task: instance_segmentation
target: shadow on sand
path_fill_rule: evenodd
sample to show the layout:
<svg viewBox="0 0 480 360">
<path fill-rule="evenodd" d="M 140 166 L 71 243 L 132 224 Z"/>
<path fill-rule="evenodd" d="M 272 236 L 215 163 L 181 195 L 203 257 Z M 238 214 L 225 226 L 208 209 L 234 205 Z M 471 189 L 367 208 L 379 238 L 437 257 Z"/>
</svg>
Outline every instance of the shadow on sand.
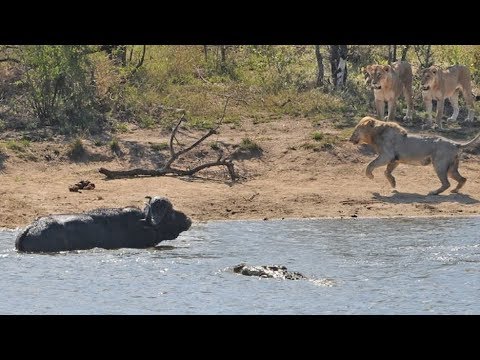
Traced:
<svg viewBox="0 0 480 360">
<path fill-rule="evenodd" d="M 381 195 L 377 192 L 373 193 L 373 199 L 381 201 L 391 203 L 403 203 L 407 204 L 416 203 L 420 203 L 437 204 L 445 202 L 454 202 L 464 204 L 475 204 L 480 203 L 480 201 L 466 194 L 455 194 L 451 193 L 447 195 L 426 195 L 415 193 L 407 193 L 395 191 L 391 195 L 387 196 Z"/>
</svg>

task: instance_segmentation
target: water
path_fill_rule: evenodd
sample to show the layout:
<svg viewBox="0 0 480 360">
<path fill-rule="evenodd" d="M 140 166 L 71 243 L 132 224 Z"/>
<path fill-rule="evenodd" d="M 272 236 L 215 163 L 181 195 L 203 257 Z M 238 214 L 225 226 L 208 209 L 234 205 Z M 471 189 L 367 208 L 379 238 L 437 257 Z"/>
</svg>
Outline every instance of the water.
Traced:
<svg viewBox="0 0 480 360">
<path fill-rule="evenodd" d="M 94 250 L 54 254 L 21 254 L 14 250 L 15 232 L 0 232 L 0 314 L 480 314 L 480 243 L 479 238 L 480 218 L 424 219 L 334 219 L 266 221 L 234 221 L 198 223 L 175 240 L 164 242 L 156 249 Z M 232 273 L 228 268 L 241 262 L 256 265 L 280 264 L 310 277 L 314 281 L 252 278 Z"/>
</svg>

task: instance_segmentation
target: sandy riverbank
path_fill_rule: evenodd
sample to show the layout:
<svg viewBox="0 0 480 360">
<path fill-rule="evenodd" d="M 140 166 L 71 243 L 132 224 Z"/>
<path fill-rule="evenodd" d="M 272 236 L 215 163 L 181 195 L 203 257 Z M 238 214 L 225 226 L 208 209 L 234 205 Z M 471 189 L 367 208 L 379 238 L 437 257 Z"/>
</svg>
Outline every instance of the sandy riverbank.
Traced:
<svg viewBox="0 0 480 360">
<path fill-rule="evenodd" d="M 431 167 L 400 166 L 394 173 L 397 179 L 397 193 L 392 192 L 381 170 L 374 172 L 375 178 L 370 180 L 364 176 L 365 167 L 374 155 L 343 140 L 332 149 L 315 151 L 301 144 L 312 143 L 311 135 L 313 131 L 342 135 L 341 130 L 316 128 L 308 120 L 286 119 L 274 123 L 254 124 L 246 123 L 239 127 L 223 126 L 219 135 L 212 136 L 212 141 L 222 141 L 234 144 L 247 137 L 259 144 L 263 151 L 259 156 L 236 161 L 236 166 L 243 179 L 232 185 L 222 170 L 193 179 L 166 177 L 107 180 L 98 172 L 98 168 L 123 169 L 142 166 L 153 167 L 156 159 L 149 147 L 153 143 L 167 140 L 168 134 L 155 130 L 136 129 L 118 136 L 122 154 L 113 154 L 107 146 L 94 146 L 92 142 L 85 142 L 91 156 L 79 162 L 71 161 L 63 155 L 68 145 L 57 142 L 31 142 L 26 151 L 30 156 L 4 148 L 0 161 L 0 227 L 13 228 L 26 225 L 39 216 L 54 213 L 76 212 L 102 207 L 142 206 L 145 195 L 159 195 L 168 197 L 177 209 L 184 211 L 195 221 L 219 219 L 253 219 L 335 217 L 442 216 L 475 215 L 480 213 L 480 156 L 465 154 L 459 170 L 468 180 L 461 194 L 445 193 L 439 196 L 425 196 L 429 191 L 438 187 L 439 181 Z M 89 191 L 69 192 L 68 186 L 86 178 L 95 183 L 96 189 Z"/>
</svg>

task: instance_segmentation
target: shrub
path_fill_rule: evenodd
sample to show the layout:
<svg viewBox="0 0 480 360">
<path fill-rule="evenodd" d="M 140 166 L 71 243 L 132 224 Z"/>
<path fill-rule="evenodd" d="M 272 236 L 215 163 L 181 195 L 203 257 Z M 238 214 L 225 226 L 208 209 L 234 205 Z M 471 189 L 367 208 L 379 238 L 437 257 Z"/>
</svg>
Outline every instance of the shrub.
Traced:
<svg viewBox="0 0 480 360">
<path fill-rule="evenodd" d="M 72 159 L 78 159 L 82 157 L 86 152 L 82 141 L 80 138 L 76 138 L 71 144 L 70 142 L 69 148 L 67 152 L 67 155 Z"/>
<path fill-rule="evenodd" d="M 42 125 L 50 124 L 64 126 L 70 129 L 81 128 L 87 128 L 99 115 L 96 110 L 95 89 L 91 82 L 91 74 L 93 70 L 86 54 L 88 46 L 76 45 L 29 45 L 23 47 L 20 53 L 22 62 L 25 66 L 26 70 L 22 80 L 26 89 L 27 98 L 32 109 Z"/>
</svg>

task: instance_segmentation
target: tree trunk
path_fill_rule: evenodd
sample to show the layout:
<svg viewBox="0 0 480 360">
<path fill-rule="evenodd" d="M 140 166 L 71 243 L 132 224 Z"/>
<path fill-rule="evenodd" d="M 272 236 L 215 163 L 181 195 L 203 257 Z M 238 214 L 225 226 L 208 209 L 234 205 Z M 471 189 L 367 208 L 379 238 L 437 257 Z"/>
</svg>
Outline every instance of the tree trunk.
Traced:
<svg viewBox="0 0 480 360">
<path fill-rule="evenodd" d="M 334 88 L 338 87 L 337 86 L 337 70 L 339 59 L 339 46 L 337 45 L 331 45 L 330 48 L 330 55 L 331 77 L 332 83 Z"/>
<path fill-rule="evenodd" d="M 330 50 L 330 60 L 332 75 L 332 81 L 335 89 L 343 88 L 346 82 L 347 78 L 347 56 L 348 50 L 347 45 L 331 45 Z"/>
<path fill-rule="evenodd" d="M 220 67 L 222 72 L 226 70 L 226 45 L 220 45 L 220 52 L 221 58 Z"/>
<path fill-rule="evenodd" d="M 318 71 L 316 83 L 316 87 L 318 88 L 322 86 L 323 86 L 324 78 L 324 71 L 323 58 L 321 53 L 320 52 L 320 47 L 319 45 L 315 45 L 315 51 L 318 69 Z"/>
<path fill-rule="evenodd" d="M 425 68 L 429 67 L 434 64 L 433 63 L 433 58 L 431 50 L 431 45 L 414 45 L 414 50 L 419 62 L 422 69 Z"/>
<path fill-rule="evenodd" d="M 410 47 L 410 45 L 405 45 L 403 49 L 402 50 L 401 61 L 406 61 L 406 59 L 407 53 Z"/>
<path fill-rule="evenodd" d="M 388 63 L 390 64 L 396 61 L 397 61 L 397 54 L 396 56 L 397 49 L 397 45 L 389 45 L 389 52 Z"/>
<path fill-rule="evenodd" d="M 425 60 L 426 67 L 429 67 L 434 64 L 433 63 L 431 60 L 431 45 L 427 45 L 426 51 Z"/>
</svg>

